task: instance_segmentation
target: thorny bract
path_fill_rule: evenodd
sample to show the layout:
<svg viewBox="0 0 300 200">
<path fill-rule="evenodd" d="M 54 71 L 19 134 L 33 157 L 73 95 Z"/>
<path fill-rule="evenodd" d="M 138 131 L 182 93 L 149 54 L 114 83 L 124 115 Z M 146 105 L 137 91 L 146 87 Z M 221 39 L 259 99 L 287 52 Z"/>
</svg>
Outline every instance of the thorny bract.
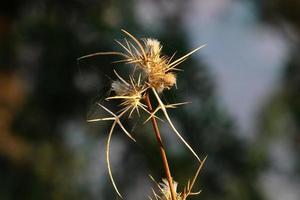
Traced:
<svg viewBox="0 0 300 200">
<path fill-rule="evenodd" d="M 201 190 L 197 192 L 192 192 L 193 187 L 198 176 L 205 162 L 207 157 L 205 157 L 200 163 L 200 164 L 191 182 L 190 179 L 185 187 L 184 186 L 183 192 L 177 192 L 177 188 L 178 184 L 177 182 L 173 181 L 173 187 L 176 193 L 176 200 L 186 200 L 188 196 L 190 196 L 197 195 L 201 193 Z M 162 181 L 161 183 L 157 183 L 152 176 L 149 177 L 155 182 L 157 187 L 159 191 L 159 194 L 156 193 L 154 189 L 152 189 L 153 197 L 149 197 L 149 200 L 171 200 L 171 196 L 170 189 L 168 183 L 166 179 L 162 179 Z"/>
<path fill-rule="evenodd" d="M 140 109 L 150 116 L 145 122 L 146 122 L 153 117 L 157 118 L 156 113 L 161 110 L 172 130 L 192 153 L 201 164 L 203 163 L 195 152 L 176 129 L 171 120 L 167 111 L 167 108 L 173 108 L 186 103 L 164 104 L 159 95 L 166 89 L 171 89 L 176 83 L 176 76 L 175 71 L 181 71 L 176 67 L 188 58 L 192 54 L 206 45 L 203 45 L 197 48 L 183 56 L 173 61 L 175 54 L 170 57 L 162 55 L 162 46 L 158 40 L 149 38 L 140 40 L 136 39 L 133 35 L 126 31 L 122 30 L 129 38 L 129 40 L 125 38 L 123 43 L 115 41 L 123 48 L 124 52 L 100 52 L 88 55 L 78 58 L 78 60 L 99 55 L 114 55 L 119 56 L 123 59 L 115 61 L 115 63 L 124 63 L 132 67 L 132 71 L 127 81 L 123 78 L 115 71 L 118 80 L 112 82 L 111 89 L 115 94 L 105 99 L 108 101 L 117 99 L 121 101 L 120 106 L 122 107 L 116 114 L 104 106 L 98 103 L 99 107 L 106 111 L 111 116 L 102 118 L 91 119 L 87 120 L 90 122 L 101 121 L 113 121 L 110 131 L 109 131 L 106 149 L 107 164 L 110 178 L 115 189 L 119 196 L 122 197 L 116 185 L 111 171 L 110 162 L 110 143 L 113 131 L 116 125 L 119 125 L 125 134 L 134 141 L 135 140 L 122 124 L 121 120 L 126 114 L 129 119 L 135 110 L 140 117 Z M 158 104 L 158 105 L 151 114 L 143 102 L 145 96 L 152 92 L 153 93 Z"/>
</svg>

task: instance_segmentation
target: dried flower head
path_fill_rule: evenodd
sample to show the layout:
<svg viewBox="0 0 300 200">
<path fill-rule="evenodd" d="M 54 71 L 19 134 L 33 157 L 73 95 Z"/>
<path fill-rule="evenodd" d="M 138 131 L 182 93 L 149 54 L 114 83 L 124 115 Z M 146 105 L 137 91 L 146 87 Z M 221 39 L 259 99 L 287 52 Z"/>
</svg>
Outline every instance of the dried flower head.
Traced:
<svg viewBox="0 0 300 200">
<path fill-rule="evenodd" d="M 180 64 L 186 60 L 189 56 L 200 49 L 206 45 L 203 45 L 197 48 L 176 60 L 172 61 L 175 55 L 175 53 L 170 57 L 163 55 L 161 51 L 162 47 L 159 41 L 155 39 L 150 38 L 140 41 L 127 31 L 122 30 L 131 40 L 124 39 L 124 44 L 118 41 L 116 41 L 126 52 L 101 52 L 87 55 L 79 58 L 79 60 L 85 58 L 98 55 L 118 55 L 124 58 L 115 62 L 123 62 L 134 66 L 135 69 L 138 68 L 142 70 L 147 78 L 146 81 L 149 87 L 155 88 L 158 93 L 160 93 L 165 89 L 169 89 L 173 87 L 176 83 L 176 78 L 175 71 L 181 71 L 176 67 Z"/>
<path fill-rule="evenodd" d="M 144 93 L 148 88 L 145 84 L 141 84 L 141 76 L 139 76 L 137 81 L 131 76 L 129 77 L 130 81 L 128 82 L 123 79 L 120 75 L 119 76 L 115 70 L 115 73 L 119 79 L 119 80 L 114 81 L 113 80 L 111 88 L 113 92 L 114 91 L 116 95 L 111 97 L 106 98 L 106 100 L 117 99 L 119 99 L 123 102 L 119 105 L 123 107 L 121 111 L 126 110 L 130 110 L 129 116 L 130 118 L 135 109 L 139 116 L 139 108 L 140 108 L 150 114 L 148 110 L 146 108 L 147 106 L 142 103 L 142 101 L 144 97 Z"/>
<path fill-rule="evenodd" d="M 167 179 L 162 179 L 162 181 L 163 182 L 159 183 L 159 185 L 162 197 L 162 200 L 171 200 L 171 194 Z M 181 195 L 180 193 L 177 193 L 177 187 L 178 183 L 174 181 L 173 182 L 173 187 L 175 191 L 176 195 L 176 200 L 182 200 Z"/>
<path fill-rule="evenodd" d="M 176 76 L 172 71 L 180 70 L 175 67 L 183 62 L 187 57 L 201 48 L 205 46 L 203 45 L 197 48 L 189 53 L 174 61 L 172 61 L 175 54 L 170 58 L 161 54 L 162 47 L 159 41 L 155 39 L 144 39 L 144 43 L 142 43 L 132 35 L 123 29 L 122 31 L 126 34 L 132 39 L 133 43 L 129 42 L 125 39 L 125 45 L 119 42 L 118 42 L 125 51 L 125 53 L 115 52 L 126 58 L 120 61 L 126 63 L 133 64 L 137 67 L 141 68 L 144 72 L 148 78 L 148 84 L 155 89 L 160 93 L 165 89 L 169 89 L 173 87 L 176 83 Z"/>
<path fill-rule="evenodd" d="M 187 184 L 188 185 L 184 188 L 183 192 L 178 192 L 177 189 L 178 183 L 174 181 L 173 182 L 173 188 L 175 192 L 176 200 L 186 200 L 188 196 L 190 196 L 197 195 L 201 193 L 201 190 L 197 192 L 192 192 L 193 187 L 197 178 L 198 178 L 200 172 L 203 167 L 207 157 L 205 157 L 200 163 L 200 164 L 191 182 L 189 180 Z M 157 183 L 153 177 L 151 176 L 149 177 L 155 182 L 157 187 L 159 191 L 159 194 L 156 193 L 155 190 L 152 189 L 153 195 L 155 199 L 156 200 L 171 200 L 171 192 L 170 187 L 167 180 L 163 178 L 161 183 Z M 150 197 L 149 198 L 150 200 L 154 200 Z"/>
<path fill-rule="evenodd" d="M 168 58 L 161 55 L 162 46 L 161 46 L 159 41 L 155 39 L 145 39 L 144 44 L 145 42 L 145 51 L 147 56 L 147 60 L 143 62 L 145 63 L 140 64 L 140 66 L 144 71 L 148 77 L 148 81 L 149 85 L 153 87 L 160 93 L 165 89 L 169 89 L 173 87 L 176 83 L 176 75 L 168 70 L 168 66 L 169 60 Z"/>
</svg>

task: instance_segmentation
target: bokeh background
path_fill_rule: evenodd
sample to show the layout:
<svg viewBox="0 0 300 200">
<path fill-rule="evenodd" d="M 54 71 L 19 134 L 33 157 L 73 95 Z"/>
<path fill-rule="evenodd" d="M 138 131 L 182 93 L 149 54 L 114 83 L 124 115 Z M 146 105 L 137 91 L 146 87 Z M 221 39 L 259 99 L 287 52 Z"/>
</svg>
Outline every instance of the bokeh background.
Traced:
<svg viewBox="0 0 300 200">
<path fill-rule="evenodd" d="M 86 123 L 89 113 L 97 112 L 96 102 L 102 100 L 108 93 L 111 80 L 115 78 L 112 69 L 122 70 L 122 66 L 112 65 L 113 57 L 94 57 L 77 63 L 76 59 L 83 55 L 99 51 L 121 50 L 113 40 L 125 38 L 119 29 L 124 28 L 138 37 L 156 37 L 164 44 L 163 51 L 170 56 L 175 50 L 179 56 L 200 45 L 207 43 L 206 47 L 195 54 L 180 67 L 185 70 L 178 75 L 178 88 L 167 92 L 163 98 L 168 102 L 189 101 L 193 103 L 171 111 L 172 120 L 201 157 L 208 155 L 208 159 L 195 188 L 204 190 L 201 194 L 190 199 L 216 200 L 300 200 L 300 134 L 300 55 L 300 0 L 245 1 L 241 0 L 195 0 L 185 1 L 129 0 L 125 1 L 109 0 L 48 0 L 32 1 L 11 0 L 2 2 L 0 9 L 0 200 L 71 199 L 118 199 L 108 178 L 105 160 L 105 141 L 110 123 Z M 133 200 L 146 199 L 154 185 L 147 175 L 151 173 L 158 181 L 164 174 L 150 125 L 128 122 L 127 126 L 135 127 L 133 131 L 138 141 L 135 145 L 117 129 L 113 138 L 112 147 L 112 165 L 116 180 L 125 198 Z M 172 133 L 166 124 L 161 123 L 160 127 L 167 146 L 172 171 L 181 189 L 193 174 L 197 166 L 195 160 Z"/>
</svg>

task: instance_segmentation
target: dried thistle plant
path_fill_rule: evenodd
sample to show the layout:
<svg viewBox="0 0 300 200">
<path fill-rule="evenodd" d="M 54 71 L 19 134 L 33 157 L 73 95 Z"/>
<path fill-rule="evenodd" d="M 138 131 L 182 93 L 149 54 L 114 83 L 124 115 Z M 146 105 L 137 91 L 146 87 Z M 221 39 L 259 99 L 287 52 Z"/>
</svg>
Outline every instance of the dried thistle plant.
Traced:
<svg viewBox="0 0 300 200">
<path fill-rule="evenodd" d="M 156 119 L 157 119 L 156 113 L 161 110 L 168 123 L 173 131 L 200 163 L 199 172 L 202 167 L 205 159 L 202 161 L 189 144 L 184 139 L 174 126 L 167 111 L 168 108 L 175 108 L 180 105 L 185 104 L 187 102 L 170 104 L 164 104 L 159 95 L 166 89 L 171 89 L 176 83 L 176 76 L 175 71 L 182 71 L 176 67 L 188 58 L 192 54 L 206 45 L 203 45 L 197 48 L 183 56 L 173 61 L 175 54 L 170 57 L 162 55 L 162 47 L 159 41 L 155 39 L 147 39 L 139 40 L 127 31 L 122 30 L 129 38 L 129 40 L 125 38 L 123 43 L 115 41 L 123 48 L 124 52 L 100 52 L 80 57 L 78 60 L 99 55 L 116 55 L 122 58 L 115 63 L 124 63 L 132 67 L 132 71 L 127 81 L 123 78 L 115 71 L 118 80 L 112 82 L 111 90 L 114 91 L 114 96 L 106 97 L 107 101 L 119 99 L 121 101 L 120 105 L 121 109 L 115 113 L 99 103 L 98 106 L 112 116 L 107 117 L 87 120 L 90 122 L 101 121 L 113 121 L 111 128 L 108 135 L 106 150 L 107 164 L 110 178 L 115 189 L 118 195 L 122 197 L 117 187 L 113 177 L 110 165 L 110 142 L 115 126 L 118 125 L 128 137 L 135 141 L 131 134 L 126 130 L 121 121 L 122 117 L 126 116 L 130 119 L 134 111 L 140 116 L 140 110 L 145 112 L 149 116 L 145 122 L 151 120 L 160 151 L 167 179 L 164 184 L 158 184 L 164 197 L 160 197 L 154 193 L 156 199 L 174 200 L 179 199 L 181 200 L 186 199 L 187 196 L 192 195 L 191 190 L 195 180 L 199 173 L 198 170 L 191 185 L 189 184 L 182 194 L 176 193 L 176 185 L 172 179 L 167 158 Z M 158 105 L 156 108 L 153 108 L 149 95 L 153 93 Z"/>
</svg>

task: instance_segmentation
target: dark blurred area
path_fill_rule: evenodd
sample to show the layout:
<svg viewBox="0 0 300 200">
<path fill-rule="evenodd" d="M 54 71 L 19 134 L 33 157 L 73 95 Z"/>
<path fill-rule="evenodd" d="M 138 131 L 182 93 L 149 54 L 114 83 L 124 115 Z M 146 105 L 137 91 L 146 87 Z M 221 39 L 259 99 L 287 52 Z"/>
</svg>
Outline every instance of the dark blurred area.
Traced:
<svg viewBox="0 0 300 200">
<path fill-rule="evenodd" d="M 170 103 L 188 101 L 194 102 L 169 112 L 180 131 L 201 157 L 209 156 L 195 188 L 203 190 L 201 194 L 189 199 L 240 200 L 256 200 L 271 199 L 300 200 L 300 161 L 299 157 L 300 145 L 300 60 L 298 54 L 300 50 L 300 4 L 298 0 L 250 1 L 237 0 L 213 1 L 180 1 L 132 0 L 124 1 L 108 0 L 98 1 L 94 0 L 30 1 L 11 0 L 2 3 L 0 10 L 0 200 L 65 199 L 118 199 L 109 180 L 105 158 L 105 144 L 110 122 L 86 123 L 90 112 L 97 112 L 96 102 L 101 101 L 109 92 L 111 80 L 116 78 L 112 69 L 123 70 L 122 66 L 113 63 L 114 57 L 94 57 L 77 62 L 78 57 L 98 51 L 120 51 L 113 39 L 123 40 L 122 28 L 140 38 L 151 37 L 159 39 L 163 45 L 163 52 L 170 56 L 176 51 L 179 56 L 207 42 L 207 50 L 202 50 L 179 66 L 185 71 L 178 74 L 178 89 L 168 90 L 163 98 Z M 138 143 L 133 143 L 118 130 L 114 134 L 111 154 L 113 172 L 125 199 L 147 199 L 153 185 L 147 174 L 160 180 L 164 175 L 151 127 L 140 123 L 127 122 L 127 126 L 132 128 Z M 256 52 L 263 52 L 262 63 L 268 63 L 275 48 L 287 49 L 281 63 L 277 69 L 271 67 L 272 72 L 276 69 L 277 77 L 266 86 L 254 78 L 267 80 L 268 72 L 261 69 L 245 67 L 258 59 L 246 53 L 248 48 L 256 50 L 255 46 L 243 46 L 245 38 L 238 36 L 255 25 L 260 27 L 255 29 L 249 40 L 255 39 L 267 28 L 267 39 L 275 32 L 285 45 L 274 46 L 272 40 Z M 166 142 L 171 168 L 180 191 L 198 168 L 196 162 L 165 124 L 161 123 L 162 134 Z M 245 86 L 247 78 L 252 72 L 255 84 L 247 84 L 247 88 L 267 88 L 263 99 L 256 98 L 256 93 L 246 89 L 234 90 L 236 85 Z M 230 66 L 222 61 L 232 55 L 234 60 L 241 61 L 233 71 L 253 70 L 243 77 L 243 72 L 235 74 L 229 68 L 218 68 L 218 63 Z M 259 102 L 249 109 L 258 111 L 252 117 L 252 123 L 238 118 L 246 113 L 243 109 L 247 102 Z M 232 90 L 243 97 L 245 92 L 252 97 L 230 101 L 234 107 L 226 106 L 226 95 L 232 96 Z M 213 37 L 226 38 L 226 33 L 231 34 L 234 42 L 227 43 L 223 41 L 216 45 L 210 42 Z M 236 21 L 238 29 L 225 30 L 228 25 L 235 27 Z M 224 86 L 229 83 L 229 93 Z M 235 56 L 236 52 L 245 56 Z M 231 15 L 231 11 L 238 14 Z"/>
</svg>

